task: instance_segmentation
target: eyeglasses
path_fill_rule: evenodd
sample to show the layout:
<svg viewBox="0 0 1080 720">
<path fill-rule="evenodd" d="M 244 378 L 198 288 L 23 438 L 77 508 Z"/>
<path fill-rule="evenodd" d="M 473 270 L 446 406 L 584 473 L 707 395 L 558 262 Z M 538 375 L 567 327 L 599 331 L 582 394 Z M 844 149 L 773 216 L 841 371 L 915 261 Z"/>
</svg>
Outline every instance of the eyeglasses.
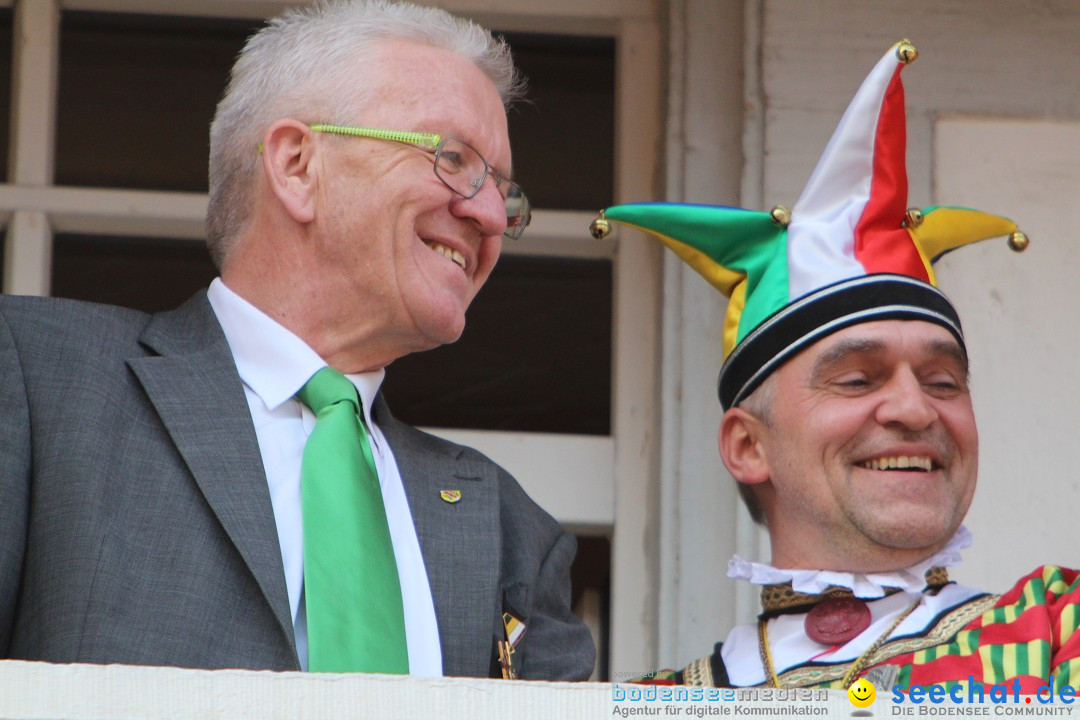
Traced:
<svg viewBox="0 0 1080 720">
<path fill-rule="evenodd" d="M 520 186 L 491 167 L 479 152 L 465 141 L 451 136 L 444 137 L 436 133 L 409 132 L 326 124 L 314 124 L 308 127 L 313 131 L 387 140 L 414 145 L 425 151 L 434 155 L 434 174 L 453 192 L 467 199 L 474 197 L 481 189 L 486 178 L 491 176 L 504 201 L 507 221 L 507 227 L 503 235 L 511 239 L 520 238 L 531 219 L 531 205 Z"/>
</svg>

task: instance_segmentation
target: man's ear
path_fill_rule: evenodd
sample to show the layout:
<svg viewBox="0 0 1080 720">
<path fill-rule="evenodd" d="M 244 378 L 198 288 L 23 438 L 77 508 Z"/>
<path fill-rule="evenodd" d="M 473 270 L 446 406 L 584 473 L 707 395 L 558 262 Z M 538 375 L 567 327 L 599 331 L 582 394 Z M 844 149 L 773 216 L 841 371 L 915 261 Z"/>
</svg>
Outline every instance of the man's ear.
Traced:
<svg viewBox="0 0 1080 720">
<path fill-rule="evenodd" d="M 262 145 L 262 168 L 268 185 L 288 215 L 298 223 L 310 223 L 315 217 L 317 190 L 319 175 L 315 159 L 316 151 L 311 130 L 305 124 L 289 119 L 281 119 L 272 124 L 264 135 Z"/>
<path fill-rule="evenodd" d="M 766 428 L 758 418 L 738 406 L 728 410 L 723 416 L 718 436 L 719 448 L 723 462 L 735 480 L 742 483 L 754 484 L 763 482 L 770 479 L 771 474 L 762 438 Z"/>
</svg>

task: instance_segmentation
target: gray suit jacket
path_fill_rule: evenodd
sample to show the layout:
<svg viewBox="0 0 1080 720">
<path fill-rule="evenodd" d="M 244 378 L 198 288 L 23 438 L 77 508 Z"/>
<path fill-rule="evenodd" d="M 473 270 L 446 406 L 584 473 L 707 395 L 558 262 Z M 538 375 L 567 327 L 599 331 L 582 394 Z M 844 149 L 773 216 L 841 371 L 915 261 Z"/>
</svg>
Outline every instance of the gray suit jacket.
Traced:
<svg viewBox="0 0 1080 720">
<path fill-rule="evenodd" d="M 58 662 L 125 663 L 210 668 L 299 669 L 283 569 L 266 479 L 244 393 L 229 348 L 202 292 L 175 311 L 150 316 L 130 310 L 55 299 L 0 297 L 0 656 Z M 515 658 L 525 678 L 584 679 L 592 670 L 594 651 L 587 629 L 570 613 L 568 570 L 575 542 L 500 468 L 475 451 L 440 440 L 396 421 L 381 400 L 374 411 L 398 461 L 425 562 L 437 615 L 446 675 L 492 675 L 495 641 L 504 637 L 500 613 L 509 608 L 528 626 Z M 438 496 L 445 489 L 461 490 L 462 501 L 449 505 Z"/>
</svg>

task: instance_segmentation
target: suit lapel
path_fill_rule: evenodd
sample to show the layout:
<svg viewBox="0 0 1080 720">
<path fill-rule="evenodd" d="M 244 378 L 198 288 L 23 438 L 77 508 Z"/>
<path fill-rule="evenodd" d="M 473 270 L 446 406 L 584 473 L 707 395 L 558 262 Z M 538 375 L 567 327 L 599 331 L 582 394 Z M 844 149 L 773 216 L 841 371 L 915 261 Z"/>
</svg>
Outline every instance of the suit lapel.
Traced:
<svg viewBox="0 0 1080 720">
<path fill-rule="evenodd" d="M 128 363 L 138 378 L 209 505 L 253 575 L 291 645 L 295 645 L 288 598 L 273 511 L 259 449 L 242 385 L 224 337 L 203 292 L 173 312 L 156 315 L 140 340 L 160 355 L 129 359 Z"/>
<path fill-rule="evenodd" d="M 493 635 L 501 605 L 499 586 L 501 543 L 498 489 L 494 466 L 466 458 L 462 448 L 444 443 L 399 422 L 391 416 L 380 396 L 375 408 L 378 423 L 391 446 L 403 482 L 421 549 L 438 620 L 444 673 L 448 675 L 487 675 L 490 669 Z M 442 497 L 443 491 L 460 491 L 460 499 L 451 503 Z"/>
</svg>

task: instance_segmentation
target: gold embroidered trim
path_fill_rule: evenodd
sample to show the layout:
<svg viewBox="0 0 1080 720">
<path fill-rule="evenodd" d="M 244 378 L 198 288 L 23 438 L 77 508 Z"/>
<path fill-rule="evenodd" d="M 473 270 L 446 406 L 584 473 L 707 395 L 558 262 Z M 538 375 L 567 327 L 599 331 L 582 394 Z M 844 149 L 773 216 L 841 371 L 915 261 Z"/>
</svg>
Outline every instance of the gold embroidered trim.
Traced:
<svg viewBox="0 0 1080 720">
<path fill-rule="evenodd" d="M 932 567 L 926 572 L 925 577 L 928 588 L 940 587 L 948 584 L 949 580 L 947 568 L 942 567 Z"/>
<path fill-rule="evenodd" d="M 683 671 L 683 684 L 690 686 L 714 687 L 715 684 L 711 668 L 711 657 L 705 657 L 696 660 L 688 664 Z"/>
<path fill-rule="evenodd" d="M 762 586 L 760 599 L 762 607 L 765 612 L 770 612 L 812 605 L 829 598 L 848 598 L 853 597 L 852 591 L 846 588 L 832 587 L 820 594 L 808 594 L 794 591 L 790 584 Z"/>
<path fill-rule="evenodd" d="M 853 597 L 854 593 L 850 589 L 841 587 L 830 587 L 820 594 L 811 594 L 794 591 L 790 583 L 767 585 L 762 587 L 760 600 L 763 610 L 768 613 L 816 604 L 827 598 L 840 598 Z M 941 587 L 949 582 L 947 569 L 943 567 L 932 567 L 926 571 L 925 578 L 928 587 Z M 887 596 L 900 591 L 899 588 L 888 587 L 884 589 Z"/>
<path fill-rule="evenodd" d="M 885 643 L 865 662 L 868 667 L 877 665 L 897 656 L 942 644 L 953 639 L 957 632 L 973 620 L 992 608 L 1000 598 L 997 594 L 980 597 L 961 605 L 949 612 L 927 634 L 917 637 L 907 637 Z M 780 674 L 779 678 L 785 687 L 796 688 L 812 686 L 841 679 L 850 667 L 851 663 L 841 663 L 836 665 L 808 667 L 797 667 Z M 768 678 L 761 686 L 768 683 Z"/>
</svg>

